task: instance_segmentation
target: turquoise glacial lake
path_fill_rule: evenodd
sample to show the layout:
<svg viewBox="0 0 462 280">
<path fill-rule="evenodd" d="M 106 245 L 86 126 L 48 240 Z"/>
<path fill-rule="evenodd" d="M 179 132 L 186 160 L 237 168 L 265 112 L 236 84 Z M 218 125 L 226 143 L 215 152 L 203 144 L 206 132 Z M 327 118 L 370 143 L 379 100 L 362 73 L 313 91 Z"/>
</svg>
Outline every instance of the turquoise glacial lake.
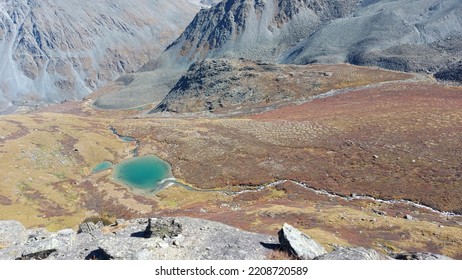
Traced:
<svg viewBox="0 0 462 280">
<path fill-rule="evenodd" d="M 108 169 L 112 167 L 113 166 L 112 162 L 108 161 L 103 161 L 105 162 L 102 162 L 95 166 L 92 171 L 94 173 Z"/>
<path fill-rule="evenodd" d="M 120 182 L 133 188 L 150 191 L 154 191 L 162 187 L 159 183 L 165 179 L 171 177 L 171 168 L 169 164 L 156 156 L 149 155 L 147 156 L 138 157 L 127 160 L 115 165 L 113 169 L 114 173 L 113 176 L 115 180 Z"/>
</svg>

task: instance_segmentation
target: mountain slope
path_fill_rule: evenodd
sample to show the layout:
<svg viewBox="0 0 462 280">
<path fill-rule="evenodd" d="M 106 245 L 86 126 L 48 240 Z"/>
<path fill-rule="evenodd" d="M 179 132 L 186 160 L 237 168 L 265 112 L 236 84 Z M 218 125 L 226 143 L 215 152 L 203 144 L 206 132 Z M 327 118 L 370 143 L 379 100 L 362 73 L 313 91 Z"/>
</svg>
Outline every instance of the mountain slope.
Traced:
<svg viewBox="0 0 462 280">
<path fill-rule="evenodd" d="M 255 60 L 276 61 L 279 55 L 319 28 L 322 23 L 331 19 L 345 16 L 356 9 L 358 0 L 299 0 L 295 1 L 277 0 L 226 0 L 213 6 L 209 9 L 202 9 L 179 37 L 156 59 L 150 61 L 140 69 L 145 72 L 133 75 L 133 82 L 115 93 L 99 97 L 94 104 L 97 108 L 113 109 L 132 108 L 151 103 L 158 103 L 165 97 L 176 82 L 189 67 L 191 63 L 207 58 L 217 58 L 224 57 L 245 58 Z"/>
<path fill-rule="evenodd" d="M 295 1 L 275 0 L 226 0 L 208 9 L 201 10 L 179 38 L 168 47 L 160 60 L 146 65 L 144 69 L 153 69 L 160 66 L 181 65 L 188 65 L 192 62 L 208 57 L 242 57 L 250 59 L 274 60 L 285 50 L 311 34 L 325 21 L 345 16 L 356 9 L 358 0 L 299 0 Z"/>
<path fill-rule="evenodd" d="M 462 55 L 462 21 L 458 15 L 462 14 L 462 2 L 455 0 L 444 1 L 436 0 L 406 0 L 402 1 L 388 0 L 302 0 L 294 1 L 272 0 L 226 0 L 208 9 L 201 10 L 178 39 L 173 42 L 158 59 L 152 60 L 141 68 L 144 73 L 135 76 L 135 82 L 114 94 L 101 97 L 95 102 L 96 106 L 104 108 L 129 108 L 151 103 L 157 103 L 166 97 L 171 88 L 192 63 L 208 58 L 242 58 L 290 64 L 329 63 L 348 63 L 362 65 L 373 65 L 395 70 L 410 71 L 441 72 L 436 76 L 454 80 L 459 76 L 445 73 L 454 69 L 458 69 Z M 172 102 L 170 94 L 168 103 Z"/>
<path fill-rule="evenodd" d="M 350 17 L 333 20 L 314 34 L 301 42 L 294 48 L 286 53 L 280 62 L 303 64 L 316 62 L 325 63 L 335 63 L 346 62 L 363 65 L 375 65 L 391 69 L 406 71 L 428 71 L 433 72 L 447 64 L 462 59 L 462 2 L 458 0 L 441 1 L 437 0 L 406 0 L 402 1 L 386 0 L 379 1 L 362 1 L 362 7 Z"/>
<path fill-rule="evenodd" d="M 241 57 L 256 60 L 266 60 L 288 64 L 329 63 L 349 63 L 363 65 L 374 65 L 390 69 L 405 71 L 425 71 L 436 72 L 449 64 L 454 66 L 462 58 L 462 2 L 458 0 L 441 1 L 437 0 L 406 0 L 402 1 L 390 0 L 317 0 L 281 1 L 241 0 L 237 1 L 224 1 L 208 10 L 201 10 L 181 36 L 170 45 L 160 59 L 145 65 L 143 69 L 153 69 L 157 67 L 177 65 L 184 66 L 204 58 Z"/>
<path fill-rule="evenodd" d="M 0 3 L 0 82 L 0 112 L 9 105 L 26 103 L 57 102 L 69 99 L 80 99 L 102 85 L 117 78 L 122 74 L 135 71 L 142 65 L 159 54 L 183 29 L 201 7 L 186 0 L 171 1 L 163 0 L 138 0 L 134 1 L 112 0 L 93 1 L 21 0 L 13 0 Z"/>
</svg>

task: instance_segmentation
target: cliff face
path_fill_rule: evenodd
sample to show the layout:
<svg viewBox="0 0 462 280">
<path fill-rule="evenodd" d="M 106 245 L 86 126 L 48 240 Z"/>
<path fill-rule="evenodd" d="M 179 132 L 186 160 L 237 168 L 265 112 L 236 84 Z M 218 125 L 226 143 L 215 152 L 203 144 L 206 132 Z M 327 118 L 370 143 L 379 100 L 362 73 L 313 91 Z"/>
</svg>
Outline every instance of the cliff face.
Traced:
<svg viewBox="0 0 462 280">
<path fill-rule="evenodd" d="M 0 112 L 9 105 L 14 104 L 49 102 L 58 102 L 68 99 L 80 99 L 99 87 L 117 78 L 122 74 L 135 71 L 142 65 L 159 54 L 172 40 L 180 34 L 201 7 L 186 0 L 171 1 L 163 0 L 136 1 L 110 0 L 95 1 L 17 0 L 0 2 Z"/>
<path fill-rule="evenodd" d="M 323 22 L 347 15 L 356 9 L 358 0 L 299 0 L 295 1 L 277 0 L 226 0 L 209 9 L 200 11 L 180 37 L 168 47 L 162 58 L 162 63 L 188 64 L 209 57 L 241 57 L 252 59 L 274 60 L 285 50 L 304 38 L 315 32 Z M 144 69 L 152 69 L 158 65 L 148 64 Z"/>
</svg>

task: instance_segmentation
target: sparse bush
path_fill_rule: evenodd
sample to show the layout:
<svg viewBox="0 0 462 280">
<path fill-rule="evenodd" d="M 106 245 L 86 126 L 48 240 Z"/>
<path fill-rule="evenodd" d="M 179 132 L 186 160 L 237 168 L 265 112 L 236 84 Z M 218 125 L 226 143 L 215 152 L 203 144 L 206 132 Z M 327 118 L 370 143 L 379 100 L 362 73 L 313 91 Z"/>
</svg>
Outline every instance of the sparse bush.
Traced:
<svg viewBox="0 0 462 280">
<path fill-rule="evenodd" d="M 267 255 L 266 259 L 269 260 L 296 260 L 296 258 L 288 252 L 283 250 L 279 248 L 272 251 Z"/>
</svg>

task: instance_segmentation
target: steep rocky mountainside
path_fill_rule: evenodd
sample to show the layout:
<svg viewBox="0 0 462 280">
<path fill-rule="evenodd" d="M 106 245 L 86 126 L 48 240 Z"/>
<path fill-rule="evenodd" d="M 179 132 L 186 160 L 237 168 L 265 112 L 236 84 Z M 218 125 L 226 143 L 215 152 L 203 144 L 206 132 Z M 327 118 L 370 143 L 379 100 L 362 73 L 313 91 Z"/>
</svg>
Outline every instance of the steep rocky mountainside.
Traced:
<svg viewBox="0 0 462 280">
<path fill-rule="evenodd" d="M 210 9 L 201 11 L 194 19 L 181 36 L 170 45 L 159 60 L 153 61 L 144 66 L 144 70 L 169 65 L 186 65 L 204 58 L 241 57 L 252 59 L 260 59 L 289 64 L 328 63 L 349 63 L 363 65 L 374 65 L 390 69 L 405 71 L 425 71 L 433 73 L 445 68 L 446 64 L 455 65 L 461 59 L 462 49 L 462 22 L 459 16 L 462 12 L 462 2 L 455 0 L 444 1 L 436 0 L 401 1 L 387 0 L 327 0 L 281 1 L 239 0 L 241 1 L 224 1 Z"/>
<path fill-rule="evenodd" d="M 347 62 L 362 65 L 375 65 L 386 68 L 404 71 L 424 71 L 435 72 L 462 59 L 462 22 L 461 18 L 462 10 L 462 2 L 458 0 L 441 1 L 437 0 L 406 0 L 402 1 L 386 0 L 380 1 L 362 1 L 361 8 L 350 16 L 334 20 L 319 29 L 316 33 L 300 42 L 297 46 L 282 56 L 281 62 L 303 64 L 316 62 L 323 63 L 332 63 Z"/>
<path fill-rule="evenodd" d="M 277 0 L 226 0 L 209 9 L 200 11 L 182 35 L 169 46 L 161 60 L 154 63 L 147 64 L 144 68 L 151 69 L 159 66 L 158 62 L 162 65 L 185 64 L 208 57 L 242 57 L 254 59 L 274 60 L 285 50 L 317 30 L 323 22 L 348 15 L 356 9 L 358 0 L 299 0 L 295 1 Z"/>
<path fill-rule="evenodd" d="M 58 102 L 68 99 L 80 99 L 99 87 L 117 78 L 122 74 L 136 71 L 141 65 L 154 58 L 175 38 L 179 35 L 199 10 L 201 6 L 186 0 L 169 1 L 165 0 L 133 1 L 113 0 L 94 1 L 18 0 L 0 1 L 0 113 L 9 105 L 16 104 L 46 102 Z"/>
</svg>

